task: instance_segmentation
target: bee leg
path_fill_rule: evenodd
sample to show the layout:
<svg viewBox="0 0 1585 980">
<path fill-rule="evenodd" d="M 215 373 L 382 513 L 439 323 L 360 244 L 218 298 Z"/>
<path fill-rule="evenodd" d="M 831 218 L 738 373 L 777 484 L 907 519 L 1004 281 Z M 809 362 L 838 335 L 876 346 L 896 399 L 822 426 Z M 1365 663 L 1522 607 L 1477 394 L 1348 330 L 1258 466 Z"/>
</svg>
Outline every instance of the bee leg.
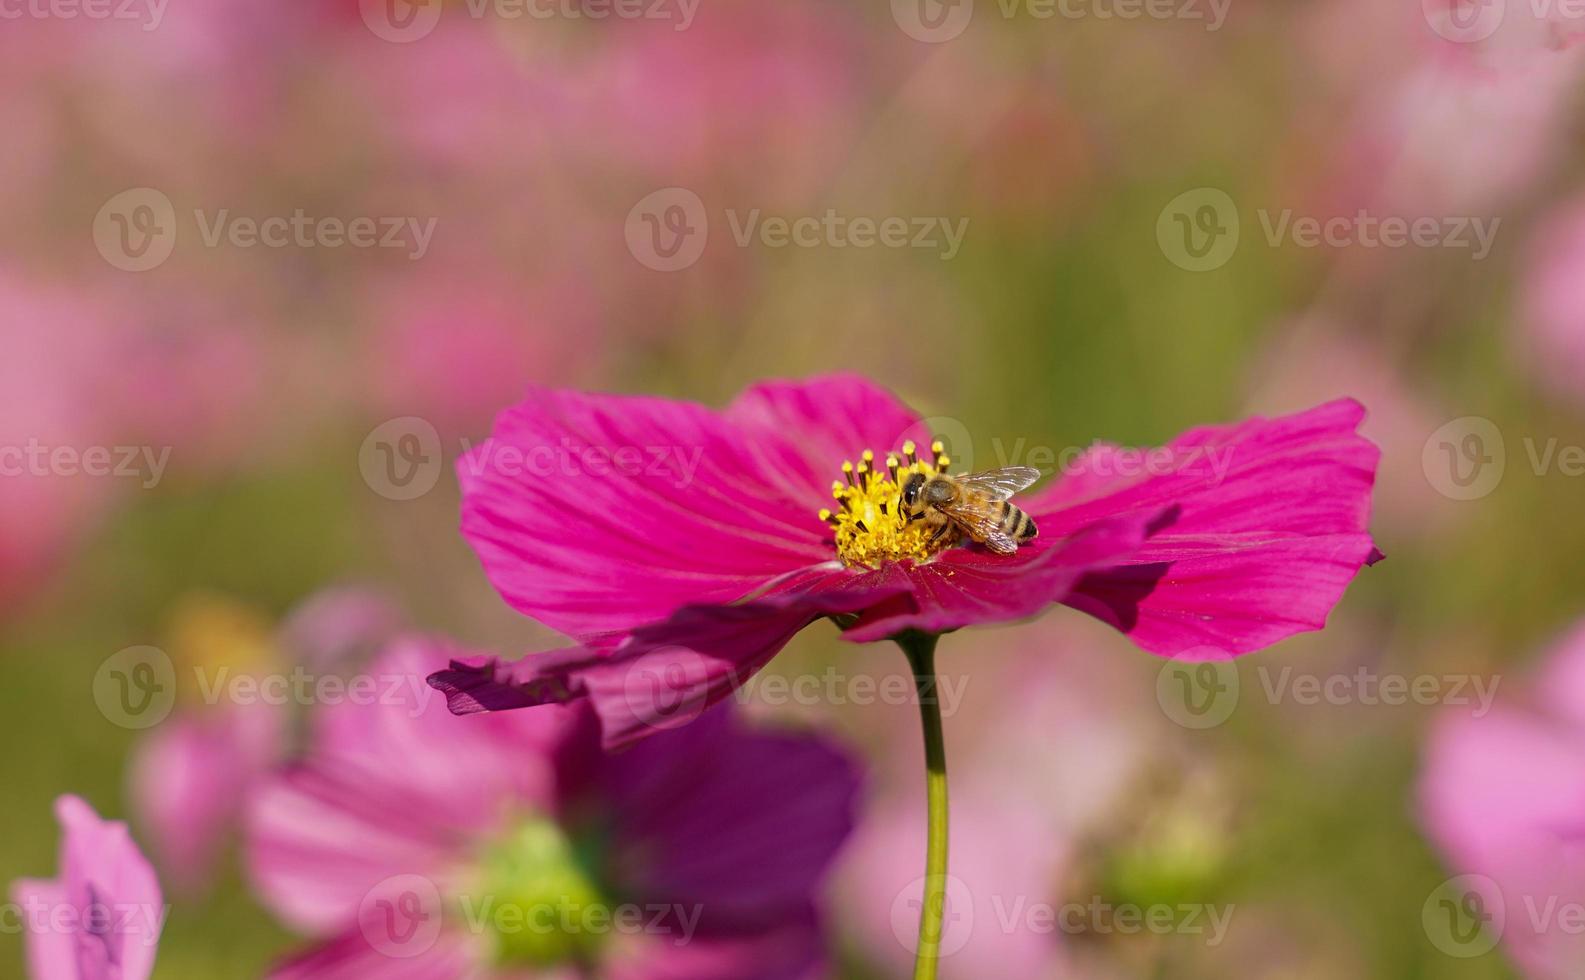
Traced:
<svg viewBox="0 0 1585 980">
<path fill-rule="evenodd" d="M 953 530 L 954 525 L 950 523 L 943 523 L 935 532 L 929 540 L 928 547 L 934 547 L 940 542 L 942 538 Z"/>
</svg>

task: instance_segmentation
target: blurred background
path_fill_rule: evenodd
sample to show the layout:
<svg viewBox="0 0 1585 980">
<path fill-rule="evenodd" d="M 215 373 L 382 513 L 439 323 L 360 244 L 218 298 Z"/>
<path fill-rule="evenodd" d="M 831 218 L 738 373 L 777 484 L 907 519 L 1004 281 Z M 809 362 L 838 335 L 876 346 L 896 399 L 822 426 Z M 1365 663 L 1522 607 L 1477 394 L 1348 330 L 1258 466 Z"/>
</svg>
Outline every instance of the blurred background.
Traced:
<svg viewBox="0 0 1585 980">
<path fill-rule="evenodd" d="M 449 633 L 471 646 L 523 652 L 555 641 L 498 599 L 458 532 L 454 461 L 531 382 L 723 402 L 754 379 L 843 369 L 868 373 L 971 442 L 975 464 L 1055 463 L 1096 439 L 1156 445 L 1188 427 L 1356 396 L 1371 410 L 1364 432 L 1383 447 L 1374 530 L 1390 560 L 1360 575 L 1326 629 L 1238 661 L 1232 678 L 1179 674 L 1074 612 L 944 640 L 941 670 L 963 688 L 946 721 L 956 789 L 954 868 L 979 895 L 943 973 L 953 977 L 1479 978 L 1580 975 L 1581 962 L 1463 938 L 1462 925 L 1437 926 L 1450 876 L 1502 871 L 1489 852 L 1472 865 L 1446 813 L 1486 794 L 1478 772 L 1424 788 L 1447 716 L 1483 712 L 1480 690 L 1521 711 L 1551 648 L 1585 610 L 1585 157 L 1577 12 L 1560 3 L 1213 0 L 896 0 L 886 5 L 728 0 L 245 3 L 240 0 L 30 0 L 0 9 L 0 732 L 6 801 L 0 879 L 53 873 L 52 798 L 75 791 L 151 843 L 138 775 L 162 726 L 203 723 L 198 707 L 148 729 L 107 708 L 104 668 L 127 649 L 155 645 L 180 665 L 342 654 L 406 626 Z M 909 962 L 892 899 L 920 871 L 920 753 L 914 707 L 750 692 L 749 707 L 772 723 L 833 727 L 870 765 L 865 821 L 831 882 L 830 929 L 845 978 L 903 977 Z M 256 976 L 297 942 L 257 907 L 225 838 L 210 853 L 157 855 L 172 907 L 156 977 Z M 791 676 L 903 673 L 894 648 L 846 646 L 827 626 L 805 632 L 771 670 Z M 1009 907 L 1019 898 L 1051 908 L 1196 907 L 1203 926 L 1125 932 L 1091 911 L 1046 927 Z M 20 975 L 21 943 L 0 931 L 0 975 Z M 1585 903 L 1584 865 L 1547 893 Z"/>
</svg>

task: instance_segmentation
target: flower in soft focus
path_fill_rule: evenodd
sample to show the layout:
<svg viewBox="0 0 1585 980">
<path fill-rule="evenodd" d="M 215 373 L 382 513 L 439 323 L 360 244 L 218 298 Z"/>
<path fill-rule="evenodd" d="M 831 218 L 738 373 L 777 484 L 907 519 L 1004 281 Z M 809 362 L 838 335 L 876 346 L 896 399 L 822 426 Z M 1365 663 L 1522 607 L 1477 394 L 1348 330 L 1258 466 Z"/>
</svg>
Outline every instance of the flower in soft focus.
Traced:
<svg viewBox="0 0 1585 980">
<path fill-rule="evenodd" d="M 102 820 L 85 801 L 69 795 L 58 798 L 54 808 L 64 833 L 59 852 L 59 877 L 50 880 L 22 879 L 12 884 L 11 901 L 20 907 L 20 916 L 26 935 L 28 972 L 32 980 L 144 980 L 151 975 L 166 912 L 158 880 L 122 822 Z"/>
<path fill-rule="evenodd" d="M 102 394 L 92 383 L 106 368 L 104 349 L 113 321 L 102 308 L 64 288 L 37 286 L 0 270 L 0 344 L 6 352 L 0 359 L 0 612 L 37 591 L 92 526 L 111 498 L 130 481 L 91 476 L 83 471 L 83 453 L 96 446 L 114 445 L 102 407 Z"/>
<path fill-rule="evenodd" d="M 1529 246 L 1522 295 L 1524 335 L 1531 349 L 1529 360 L 1535 370 L 1554 390 L 1585 403 L 1585 312 L 1585 198 L 1577 198 L 1551 214 Z"/>
<path fill-rule="evenodd" d="M 593 357 L 601 342 L 596 289 L 572 270 L 541 280 L 518 271 L 481 272 L 487 264 L 474 255 L 458 267 L 380 280 L 368 303 L 367 361 L 371 366 L 371 408 L 387 416 L 412 414 L 426 418 L 446 437 L 480 433 L 501 404 L 521 394 L 524 377 L 564 378 Z"/>
<path fill-rule="evenodd" d="M 423 683 L 425 672 L 454 652 L 438 641 L 413 639 L 394 646 L 373 668 L 382 676 L 406 678 L 405 696 L 331 706 L 317 716 L 313 746 L 305 761 L 270 780 L 250 802 L 247 822 L 250 871 L 262 900 L 288 924 L 323 941 L 275 975 L 294 978 L 386 976 L 463 977 L 574 976 L 616 978 L 799 978 L 817 970 L 823 957 L 814 894 L 851 825 L 858 777 L 845 756 L 810 736 L 749 731 L 724 708 L 622 754 L 603 755 L 593 714 L 583 705 L 459 721 Z"/>
<path fill-rule="evenodd" d="M 1568 925 L 1567 913 L 1549 911 L 1585 906 L 1585 626 L 1577 626 L 1555 646 L 1522 696 L 1508 696 L 1494 707 L 1485 703 L 1445 709 L 1428 738 L 1419 790 L 1421 822 L 1453 871 L 1469 886 L 1464 894 L 1443 895 L 1452 908 L 1465 908 L 1496 925 L 1486 927 L 1529 977 L 1557 980 L 1576 978 L 1585 959 L 1585 936 Z M 1481 921 L 1462 921 L 1440 937 L 1443 942 L 1470 943 L 1463 955 L 1481 952 L 1468 930 L 1480 928 Z"/>
<path fill-rule="evenodd" d="M 168 653 L 193 676 L 177 686 L 184 699 L 179 708 L 135 746 L 128 766 L 129 790 L 139 826 L 148 835 L 154 855 L 169 881 L 186 893 L 200 892 L 212 881 L 219 853 L 240 815 L 242 801 L 251 786 L 283 758 L 297 702 L 325 689 L 319 680 L 391 636 L 401 619 L 384 597 L 364 588 L 339 587 L 311 597 L 276 630 L 263 613 L 226 596 L 190 596 L 173 612 Z"/>
<path fill-rule="evenodd" d="M 1293 411 L 1345 386 L 1372 406 L 1360 432 L 1384 450 L 1375 491 L 1376 515 L 1400 533 L 1432 534 L 1458 516 L 1458 510 L 1448 498 L 1436 492 L 1425 476 L 1420 455 L 1426 439 L 1448 416 L 1418 392 L 1383 347 L 1357 336 L 1325 314 L 1311 313 L 1282 323 L 1250 373 L 1249 409 L 1260 413 Z"/>
<path fill-rule="evenodd" d="M 823 616 L 838 617 L 849 640 L 868 643 L 911 631 L 937 634 L 971 625 L 1024 619 L 1059 601 L 1096 616 L 1156 654 L 1225 657 L 1260 648 L 1299 631 L 1317 629 L 1361 566 L 1379 556 L 1366 529 L 1378 451 L 1355 431 L 1365 412 L 1347 399 L 1287 417 L 1191 430 L 1163 449 L 1140 451 L 1100 444 L 1083 454 L 1053 485 L 1018 502 L 1038 524 L 1039 535 L 1008 558 L 939 540 L 900 516 L 898 480 L 951 465 L 915 415 L 890 393 L 855 375 L 756 385 L 719 413 L 689 402 L 539 389 L 500 417 L 491 438 L 458 462 L 464 493 L 463 528 L 497 590 L 518 610 L 577 639 L 578 645 L 506 664 L 493 659 L 456 663 L 430 679 L 459 714 L 589 698 L 600 717 L 607 746 L 620 745 L 691 717 L 744 683 L 800 630 Z"/>
</svg>

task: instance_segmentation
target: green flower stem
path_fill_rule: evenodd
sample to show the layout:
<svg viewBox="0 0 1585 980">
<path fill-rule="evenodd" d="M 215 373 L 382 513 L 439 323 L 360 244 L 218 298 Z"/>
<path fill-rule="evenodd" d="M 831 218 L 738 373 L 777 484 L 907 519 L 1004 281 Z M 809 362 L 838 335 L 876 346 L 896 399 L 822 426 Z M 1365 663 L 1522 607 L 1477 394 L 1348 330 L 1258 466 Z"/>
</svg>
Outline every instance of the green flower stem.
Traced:
<svg viewBox="0 0 1585 980">
<path fill-rule="evenodd" d="M 925 750 L 928 824 L 926 864 L 914 974 L 914 980 L 936 980 L 946 895 L 948 855 L 948 794 L 943 730 L 934 660 L 939 635 L 909 632 L 895 638 L 908 658 L 913 671 L 920 708 Z"/>
</svg>

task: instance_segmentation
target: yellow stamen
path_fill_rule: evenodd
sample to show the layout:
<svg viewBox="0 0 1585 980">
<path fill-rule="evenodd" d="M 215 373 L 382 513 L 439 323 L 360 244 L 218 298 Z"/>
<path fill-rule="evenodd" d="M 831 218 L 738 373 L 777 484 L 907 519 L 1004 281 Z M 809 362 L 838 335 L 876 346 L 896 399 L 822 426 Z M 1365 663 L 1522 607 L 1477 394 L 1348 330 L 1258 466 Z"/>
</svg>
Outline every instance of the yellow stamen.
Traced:
<svg viewBox="0 0 1585 980">
<path fill-rule="evenodd" d="M 840 504 L 839 508 L 820 510 L 820 519 L 832 525 L 838 557 L 847 566 L 872 568 L 903 559 L 923 561 L 950 545 L 953 535 L 936 536 L 936 529 L 924 522 L 909 522 L 901 503 L 901 487 L 912 474 L 935 475 L 946 463 L 938 441 L 932 447 L 937 460 L 934 464 L 917 458 L 917 446 L 911 440 L 902 445 L 906 465 L 894 454 L 887 454 L 885 471 L 874 468 L 875 453 L 865 450 L 856 469 L 850 461 L 841 467 L 848 482 L 833 481 L 833 496 Z"/>
</svg>

